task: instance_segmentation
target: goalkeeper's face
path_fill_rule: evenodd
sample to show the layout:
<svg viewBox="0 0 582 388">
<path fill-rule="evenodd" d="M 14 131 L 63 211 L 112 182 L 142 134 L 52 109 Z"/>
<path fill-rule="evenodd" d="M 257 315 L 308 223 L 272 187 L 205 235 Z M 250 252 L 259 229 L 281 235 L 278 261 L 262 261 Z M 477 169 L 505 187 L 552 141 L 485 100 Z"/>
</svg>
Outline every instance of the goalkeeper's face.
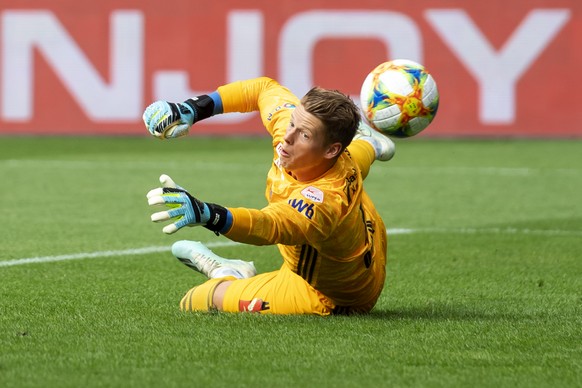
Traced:
<svg viewBox="0 0 582 388">
<path fill-rule="evenodd" d="M 322 121 L 299 105 L 292 114 L 285 134 L 284 141 L 279 149 L 279 153 L 281 166 L 290 171 L 300 180 L 304 181 L 314 179 L 321 175 L 332 166 L 342 148 L 340 143 L 329 144 L 326 135 L 326 129 Z"/>
</svg>

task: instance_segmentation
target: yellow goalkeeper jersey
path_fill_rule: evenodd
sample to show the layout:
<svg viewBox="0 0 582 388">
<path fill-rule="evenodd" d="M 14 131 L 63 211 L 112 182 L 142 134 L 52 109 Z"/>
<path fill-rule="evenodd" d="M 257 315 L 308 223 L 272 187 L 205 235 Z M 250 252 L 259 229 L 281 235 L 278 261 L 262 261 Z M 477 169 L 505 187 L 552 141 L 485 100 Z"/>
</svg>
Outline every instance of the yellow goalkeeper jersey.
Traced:
<svg viewBox="0 0 582 388">
<path fill-rule="evenodd" d="M 282 142 L 293 110 L 299 103 L 298 98 L 288 90 L 270 78 L 263 77 L 251 80 L 235 82 L 218 88 L 223 104 L 223 113 L 259 111 L 263 124 L 272 136 L 273 162 L 268 174 L 265 194 L 269 204 L 262 209 L 229 208 L 233 216 L 232 228 L 224 235 L 233 240 L 256 245 L 277 244 L 284 260 L 284 264 L 324 295 L 332 300 L 338 308 L 354 306 L 373 306 L 383 287 L 384 281 L 386 253 L 386 237 L 384 224 L 363 188 L 363 178 L 357 163 L 347 149 L 333 167 L 317 179 L 306 182 L 297 181 L 290 173 L 280 166 L 278 148 Z"/>
</svg>

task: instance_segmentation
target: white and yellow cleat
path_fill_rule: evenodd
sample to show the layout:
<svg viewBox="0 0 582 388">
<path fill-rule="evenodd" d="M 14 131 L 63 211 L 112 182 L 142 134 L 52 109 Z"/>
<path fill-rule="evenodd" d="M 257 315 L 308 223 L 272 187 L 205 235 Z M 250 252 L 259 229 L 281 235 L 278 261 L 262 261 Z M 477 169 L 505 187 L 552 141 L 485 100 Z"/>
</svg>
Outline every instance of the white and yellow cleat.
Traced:
<svg viewBox="0 0 582 388">
<path fill-rule="evenodd" d="M 391 139 L 372 128 L 362 119 L 355 135 L 353 139 L 356 140 L 360 139 L 369 142 L 374 148 L 377 161 L 387 161 L 392 159 L 395 153 L 395 144 Z"/>
<path fill-rule="evenodd" d="M 223 258 L 217 255 L 200 242 L 194 241 L 183 240 L 174 243 L 172 246 L 172 254 L 187 266 L 203 274 L 209 278 L 218 278 L 228 276 L 233 276 L 240 279 L 253 277 L 257 273 L 253 262 Z"/>
</svg>

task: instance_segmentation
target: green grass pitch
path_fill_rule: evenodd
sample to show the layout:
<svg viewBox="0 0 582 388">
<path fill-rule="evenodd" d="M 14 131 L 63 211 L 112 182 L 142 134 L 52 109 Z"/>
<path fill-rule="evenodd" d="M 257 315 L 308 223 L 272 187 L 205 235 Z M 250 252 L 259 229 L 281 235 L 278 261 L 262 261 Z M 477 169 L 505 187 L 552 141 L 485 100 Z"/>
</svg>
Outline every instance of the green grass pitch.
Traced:
<svg viewBox="0 0 582 388">
<path fill-rule="evenodd" d="M 389 230 L 389 257 L 386 287 L 372 315 L 356 317 L 297 317 L 242 314 L 185 314 L 178 311 L 179 298 L 191 287 L 205 280 L 172 257 L 168 247 L 177 239 L 193 239 L 213 244 L 220 255 L 254 260 L 260 273 L 280 267 L 277 248 L 234 245 L 202 228 L 188 228 L 172 236 L 163 235 L 160 225 L 151 223 L 145 193 L 156 186 L 160 173 L 166 173 L 201 199 L 229 206 L 264 207 L 264 180 L 272 157 L 267 138 L 189 138 L 163 142 L 150 138 L 74 138 L 0 137 L 0 217 L 0 387 L 194 387 L 213 386 L 257 387 L 582 387 L 582 140 L 441 140 L 417 138 L 398 141 L 395 160 L 374 165 L 365 183 Z"/>
</svg>

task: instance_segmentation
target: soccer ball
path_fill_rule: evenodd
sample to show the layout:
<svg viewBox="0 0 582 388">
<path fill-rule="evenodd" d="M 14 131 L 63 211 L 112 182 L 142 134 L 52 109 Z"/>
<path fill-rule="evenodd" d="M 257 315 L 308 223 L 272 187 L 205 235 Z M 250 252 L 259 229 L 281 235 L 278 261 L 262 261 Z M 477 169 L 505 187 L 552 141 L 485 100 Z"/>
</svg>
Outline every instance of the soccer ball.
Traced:
<svg viewBox="0 0 582 388">
<path fill-rule="evenodd" d="M 361 105 L 364 115 L 371 127 L 386 135 L 396 137 L 408 137 L 416 135 L 426 128 L 432 121 L 437 113 L 439 102 L 439 94 L 436 83 L 430 73 L 421 64 L 408 60 L 399 59 L 383 63 L 369 73 L 362 85 L 360 97 Z"/>
</svg>

